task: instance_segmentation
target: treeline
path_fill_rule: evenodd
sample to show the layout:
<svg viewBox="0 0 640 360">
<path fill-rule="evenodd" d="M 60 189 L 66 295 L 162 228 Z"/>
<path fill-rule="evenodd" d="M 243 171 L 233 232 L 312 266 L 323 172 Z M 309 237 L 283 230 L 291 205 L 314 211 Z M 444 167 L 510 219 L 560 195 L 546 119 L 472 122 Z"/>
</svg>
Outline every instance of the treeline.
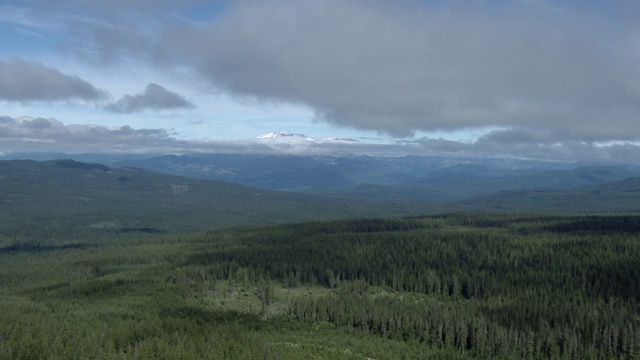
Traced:
<svg viewBox="0 0 640 360">
<path fill-rule="evenodd" d="M 620 311 L 619 307 L 594 304 L 587 306 L 558 302 L 543 304 L 555 308 L 525 320 L 521 316 L 509 317 L 529 310 L 524 305 L 508 305 L 498 300 L 493 304 L 459 301 L 408 301 L 396 294 L 377 296 L 354 294 L 346 295 L 342 294 L 338 296 L 306 297 L 295 298 L 290 305 L 290 314 L 299 319 L 313 322 L 324 321 L 332 323 L 350 333 L 374 334 L 386 338 L 411 342 L 417 342 L 439 349 L 453 349 L 462 354 L 469 354 L 483 358 L 499 357 L 504 358 L 567 358 L 576 359 L 599 358 L 636 358 L 640 353 L 638 342 L 640 338 L 637 323 L 631 322 L 627 316 L 636 316 L 633 311 Z M 567 320 L 557 323 L 559 316 L 565 316 Z M 541 317 L 550 314 L 551 321 Z M 609 312 L 602 314 L 592 315 L 604 310 Z M 505 312 L 504 307 L 513 307 Z"/>
<path fill-rule="evenodd" d="M 203 233 L 182 234 L 95 228 L 75 232 L 53 227 L 26 229 L 16 234 L 0 233 L 0 359 L 168 358 L 255 359 L 471 358 L 512 359 L 640 359 L 640 216 L 597 217 L 448 214 L 396 219 L 367 219 L 234 228 Z"/>
<path fill-rule="evenodd" d="M 638 309 L 640 294 L 640 223 L 638 217 L 522 217 L 498 215 L 450 215 L 437 217 L 332 222 L 256 228 L 252 231 L 212 233 L 206 235 L 200 252 L 190 257 L 186 264 L 205 266 L 214 278 L 250 282 L 265 278 L 276 280 L 288 286 L 313 285 L 342 289 L 358 284 L 385 289 L 389 295 L 377 296 L 360 292 L 338 295 L 300 297 L 291 302 L 290 314 L 304 320 L 329 322 L 349 331 L 362 331 L 388 337 L 422 342 L 440 348 L 453 348 L 479 356 L 595 358 L 618 356 L 630 357 L 640 356 L 640 316 Z M 404 293 L 428 295 L 432 301 L 409 301 Z M 233 236 L 233 246 L 216 246 L 216 239 Z"/>
<path fill-rule="evenodd" d="M 521 226 L 514 222 L 507 227 L 489 227 L 484 220 L 481 228 L 467 219 L 463 228 L 458 224 L 460 219 L 456 218 L 451 225 L 443 225 L 442 219 L 409 219 L 309 224 L 318 231 L 311 231 L 304 225 L 263 227 L 237 232 L 210 233 L 202 242 L 211 241 L 211 246 L 205 245 L 195 254 L 185 261 L 189 264 L 208 265 L 218 278 L 242 277 L 252 281 L 259 277 L 266 277 L 293 285 L 301 284 L 333 286 L 341 281 L 363 280 L 371 285 L 388 287 L 392 290 L 468 298 L 478 298 L 535 293 L 543 289 L 555 293 L 573 296 L 632 299 L 640 299 L 640 247 L 635 233 L 623 232 L 615 234 L 553 232 L 548 230 L 549 222 L 540 222 L 536 233 L 521 234 Z M 216 240 L 232 236 L 233 245 L 217 246 Z M 572 221 L 562 219 L 559 224 Z"/>
</svg>

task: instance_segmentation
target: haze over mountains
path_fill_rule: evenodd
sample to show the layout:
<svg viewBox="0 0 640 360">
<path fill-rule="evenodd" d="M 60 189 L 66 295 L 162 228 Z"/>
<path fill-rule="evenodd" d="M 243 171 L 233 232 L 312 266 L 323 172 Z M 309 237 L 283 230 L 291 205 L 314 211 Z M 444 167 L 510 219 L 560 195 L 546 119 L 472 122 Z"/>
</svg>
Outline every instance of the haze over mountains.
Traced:
<svg viewBox="0 0 640 360">
<path fill-rule="evenodd" d="M 362 201 L 386 201 L 431 204 L 431 210 L 489 210 L 570 212 L 635 211 L 635 177 L 640 176 L 640 167 L 633 165 L 611 165 L 500 158 L 458 157 L 431 157 L 409 156 L 400 157 L 346 156 L 310 156 L 239 154 L 197 154 L 148 156 L 136 155 L 98 154 L 15 153 L 1 158 L 28 158 L 42 160 L 70 158 L 80 161 L 103 164 L 119 172 L 124 171 L 131 172 L 134 168 L 150 170 L 158 173 L 141 172 L 148 181 L 157 176 L 159 183 L 165 182 L 163 173 L 182 177 L 180 181 L 191 182 L 201 179 L 216 181 L 197 183 L 205 187 L 226 187 L 233 183 L 245 186 L 248 192 L 256 193 L 260 190 L 295 192 L 316 196 L 296 199 L 296 201 L 318 204 L 331 198 Z M 310 138 L 297 134 L 273 134 L 264 138 L 291 141 L 314 141 Z M 32 172 L 23 170 L 25 183 L 29 183 Z M 70 183 L 76 177 L 83 178 L 83 174 L 69 173 Z M 12 163 L 12 169 L 21 164 L 28 167 L 37 163 Z M 79 185 L 79 191 L 87 185 Z"/>
<path fill-rule="evenodd" d="M 170 155 L 139 159 L 131 159 L 113 163 L 119 166 L 134 166 L 172 174 L 228 181 L 265 189 L 309 192 L 352 197 L 351 190 L 362 191 L 364 186 L 401 190 L 412 189 L 414 193 L 422 191 L 439 191 L 442 199 L 429 199 L 444 201 L 503 190 L 522 189 L 570 189 L 611 180 L 619 180 L 639 174 L 635 167 L 609 166 L 588 166 L 572 163 L 486 158 L 408 157 L 383 157 L 355 156 L 351 157 L 219 154 L 189 154 L 181 156 Z"/>
<path fill-rule="evenodd" d="M 389 216 L 395 214 L 414 215 L 431 211 L 429 206 L 385 201 L 380 202 L 328 199 L 310 195 L 250 188 L 243 185 L 225 182 L 182 177 L 129 167 L 117 168 L 68 160 L 35 161 L 29 160 L 0 161 L 0 222 L 6 231 L 35 221 L 41 226 L 59 229 L 82 227 L 97 227 L 123 231 L 164 232 L 167 228 L 189 231 L 240 225 L 335 219 L 340 218 Z"/>
</svg>

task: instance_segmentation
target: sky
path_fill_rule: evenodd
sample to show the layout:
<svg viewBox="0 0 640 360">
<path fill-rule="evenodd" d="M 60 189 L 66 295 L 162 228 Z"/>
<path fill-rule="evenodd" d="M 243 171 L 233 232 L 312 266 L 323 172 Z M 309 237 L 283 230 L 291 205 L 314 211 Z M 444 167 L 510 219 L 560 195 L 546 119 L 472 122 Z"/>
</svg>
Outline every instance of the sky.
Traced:
<svg viewBox="0 0 640 360">
<path fill-rule="evenodd" d="M 451 0 L 247 0 L 243 1 L 205 0 L 1 0 L 0 5 L 0 151 L 122 152 L 127 153 L 248 152 L 279 152 L 293 154 L 330 154 L 490 156 L 560 160 L 640 163 L 640 21 L 640 4 L 634 0 L 485 0 L 473 1 Z M 316 141 L 278 142 L 255 139 L 265 132 L 304 133 Z"/>
</svg>

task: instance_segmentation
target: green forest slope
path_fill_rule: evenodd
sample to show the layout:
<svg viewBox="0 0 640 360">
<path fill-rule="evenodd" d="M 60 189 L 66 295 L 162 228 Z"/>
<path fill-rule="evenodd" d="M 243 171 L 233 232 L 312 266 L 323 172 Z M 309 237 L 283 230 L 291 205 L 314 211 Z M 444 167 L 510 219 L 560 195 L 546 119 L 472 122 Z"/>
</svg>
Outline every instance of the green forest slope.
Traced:
<svg viewBox="0 0 640 360">
<path fill-rule="evenodd" d="M 203 230 L 243 224 L 253 224 L 352 217 L 417 214 L 432 211 L 428 205 L 403 202 L 382 202 L 324 199 L 307 195 L 254 189 L 240 185 L 217 181 L 186 178 L 133 168 L 111 168 L 103 165 L 82 163 L 71 160 L 40 161 L 0 161 L 0 228 L 32 226 L 65 229 L 79 227 L 108 228 L 121 231 L 158 232 Z"/>
<path fill-rule="evenodd" d="M 640 177 L 633 177 L 623 180 L 606 182 L 601 184 L 566 190 L 538 190 L 504 191 L 489 195 L 472 198 L 456 203 L 459 209 L 496 210 L 505 212 L 514 211 L 568 213 L 602 213 L 606 214 L 615 213 L 623 214 L 640 212 Z"/>
<path fill-rule="evenodd" d="M 63 160 L 46 162 L 0 161 L 0 359 L 425 359 L 548 359 L 640 359 L 640 216 L 622 215 L 598 216 L 458 213 L 414 216 L 438 210 L 427 205 L 341 200 L 258 190 L 227 183 L 188 179 L 128 168 L 115 169 L 100 165 Z M 576 209 L 588 199 L 600 200 L 601 209 L 621 210 L 620 203 L 633 207 L 639 183 L 636 178 L 565 192 L 569 198 L 557 197 L 553 205 L 574 205 L 559 210 Z M 499 209 L 549 209 L 549 202 L 525 196 L 519 202 L 504 193 L 491 198 Z M 457 205 L 482 210 L 482 201 Z M 379 218 L 387 214 L 412 214 L 408 217 Z"/>
<path fill-rule="evenodd" d="M 331 221 L 235 228 L 188 234 L 156 234 L 89 229 L 87 233 L 34 235 L 30 238 L 3 236 L 0 248 L 0 359 L 84 359 L 88 358 L 155 359 L 457 359 L 568 359 L 639 358 L 640 346 L 640 217 L 627 216 L 601 217 L 487 215 L 455 214 L 423 217 Z"/>
</svg>

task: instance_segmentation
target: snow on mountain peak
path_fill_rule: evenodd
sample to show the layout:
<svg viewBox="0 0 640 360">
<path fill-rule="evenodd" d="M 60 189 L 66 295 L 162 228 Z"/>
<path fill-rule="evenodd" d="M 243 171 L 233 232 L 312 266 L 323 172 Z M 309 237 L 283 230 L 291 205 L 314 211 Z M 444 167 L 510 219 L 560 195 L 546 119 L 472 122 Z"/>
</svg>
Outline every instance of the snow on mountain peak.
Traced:
<svg viewBox="0 0 640 360">
<path fill-rule="evenodd" d="M 307 136 L 303 134 L 296 133 L 280 132 L 268 132 L 256 137 L 259 139 L 269 139 L 292 140 L 299 140 L 316 141 L 311 137 Z"/>
</svg>

